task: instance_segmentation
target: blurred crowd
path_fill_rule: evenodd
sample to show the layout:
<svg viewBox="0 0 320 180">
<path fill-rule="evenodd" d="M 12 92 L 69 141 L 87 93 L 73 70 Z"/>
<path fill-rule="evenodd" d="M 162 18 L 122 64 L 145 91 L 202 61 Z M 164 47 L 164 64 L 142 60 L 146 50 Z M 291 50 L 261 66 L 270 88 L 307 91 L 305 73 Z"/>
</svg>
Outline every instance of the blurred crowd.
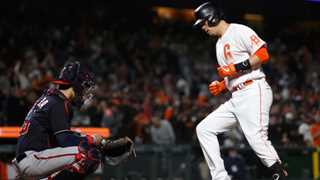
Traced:
<svg viewBox="0 0 320 180">
<path fill-rule="evenodd" d="M 44 90 L 51 86 L 50 81 L 54 79 L 63 65 L 71 56 L 90 66 L 96 75 L 97 83 L 97 91 L 93 103 L 83 111 L 75 111 L 73 126 L 98 126 L 110 128 L 112 136 L 118 136 L 127 135 L 135 139 L 136 143 L 177 144 L 196 143 L 195 130 L 196 125 L 208 114 L 229 98 L 230 92 L 214 98 L 208 91 L 208 84 L 212 81 L 218 79 L 216 72 L 217 67 L 214 49 L 214 40 L 201 33 L 194 31 L 189 25 L 181 24 L 157 24 L 131 28 L 127 25 L 129 21 L 121 18 L 121 21 L 104 27 L 98 27 L 86 25 L 80 27 L 62 25 L 14 24 L 1 20 L 0 28 L 0 125 L 19 126 L 31 105 Z M 313 34 L 305 34 L 293 28 L 289 28 L 284 30 L 275 37 L 263 37 L 268 43 L 271 59 L 264 67 L 268 82 L 272 86 L 274 98 L 270 119 L 269 135 L 273 143 L 277 146 L 291 146 L 312 145 L 320 140 L 320 99 L 319 95 L 320 87 L 320 46 Z M 222 136 L 222 144 L 226 146 L 246 146 L 246 142 L 240 130 L 236 129 Z"/>
</svg>

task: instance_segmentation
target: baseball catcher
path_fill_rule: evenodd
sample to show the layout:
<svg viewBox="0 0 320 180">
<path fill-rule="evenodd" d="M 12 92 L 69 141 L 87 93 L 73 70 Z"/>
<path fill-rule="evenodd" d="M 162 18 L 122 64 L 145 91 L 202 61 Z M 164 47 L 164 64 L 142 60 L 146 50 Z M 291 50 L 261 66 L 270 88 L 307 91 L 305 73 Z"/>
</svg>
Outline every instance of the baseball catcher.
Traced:
<svg viewBox="0 0 320 180">
<path fill-rule="evenodd" d="M 52 82 L 57 86 L 45 91 L 41 97 L 36 101 L 26 116 L 25 120 L 21 128 L 20 135 L 17 145 L 16 156 L 12 162 L 12 164 L 17 173 L 16 179 L 64 179 L 68 178 L 77 179 L 82 179 L 97 169 L 101 162 L 104 162 L 112 165 L 116 165 L 135 156 L 134 145 L 132 141 L 127 137 L 114 140 L 106 139 L 99 135 L 92 135 L 80 134 L 70 130 L 70 124 L 73 114 L 72 108 L 81 108 L 84 104 L 88 104 L 92 98 L 95 85 L 95 81 L 91 72 L 80 64 L 77 60 L 66 64 L 61 71 L 58 79 Z"/>
</svg>

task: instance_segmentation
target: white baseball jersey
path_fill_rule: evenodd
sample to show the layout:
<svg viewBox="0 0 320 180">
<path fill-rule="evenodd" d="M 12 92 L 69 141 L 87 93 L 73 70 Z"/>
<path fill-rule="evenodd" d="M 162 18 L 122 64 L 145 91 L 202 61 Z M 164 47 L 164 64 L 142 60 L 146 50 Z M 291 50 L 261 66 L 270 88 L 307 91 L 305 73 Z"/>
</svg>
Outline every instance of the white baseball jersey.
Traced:
<svg viewBox="0 0 320 180">
<path fill-rule="evenodd" d="M 212 112 L 199 123 L 196 128 L 197 136 L 205 158 L 210 170 L 212 180 L 231 180 L 224 166 L 224 162 L 220 154 L 220 149 L 217 134 L 228 131 L 239 125 L 243 131 L 243 133 L 249 144 L 265 166 L 270 167 L 277 162 L 281 162 L 276 151 L 268 137 L 269 114 L 273 99 L 273 94 L 271 88 L 265 79 L 265 75 L 261 68 L 234 78 L 225 78 L 227 88 L 231 90 L 247 80 L 253 80 L 251 84 L 238 89 L 232 92 L 232 97 Z M 259 38 L 253 30 L 246 26 L 238 24 L 230 24 L 226 31 L 216 44 L 217 59 L 220 66 L 224 66 L 233 63 L 238 63 L 247 59 L 252 55 L 260 48 L 265 45 L 265 42 Z"/>
<path fill-rule="evenodd" d="M 222 37 L 219 38 L 216 44 L 216 54 L 218 63 L 220 66 L 224 66 L 233 63 L 235 64 L 246 60 L 252 55 L 260 48 L 266 44 L 252 29 L 244 25 L 239 24 L 231 23 Z M 240 83 L 244 82 L 247 80 L 252 80 L 261 78 L 266 77 L 261 68 L 240 76 L 232 79 L 227 77 L 225 79 L 226 85 L 229 90 L 236 86 Z"/>
</svg>

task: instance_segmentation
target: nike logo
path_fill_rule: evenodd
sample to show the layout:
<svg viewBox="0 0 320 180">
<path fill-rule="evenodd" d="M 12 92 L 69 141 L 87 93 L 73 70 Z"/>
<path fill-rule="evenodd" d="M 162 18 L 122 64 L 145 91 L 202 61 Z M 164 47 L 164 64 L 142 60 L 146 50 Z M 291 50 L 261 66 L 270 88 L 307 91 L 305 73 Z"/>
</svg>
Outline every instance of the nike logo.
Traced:
<svg viewBox="0 0 320 180">
<path fill-rule="evenodd" d="M 280 175 L 276 173 L 277 174 L 273 174 L 272 176 L 273 180 L 279 180 L 280 176 Z"/>
<path fill-rule="evenodd" d="M 222 67 L 225 72 L 229 72 L 230 70 L 231 69 Z"/>
</svg>

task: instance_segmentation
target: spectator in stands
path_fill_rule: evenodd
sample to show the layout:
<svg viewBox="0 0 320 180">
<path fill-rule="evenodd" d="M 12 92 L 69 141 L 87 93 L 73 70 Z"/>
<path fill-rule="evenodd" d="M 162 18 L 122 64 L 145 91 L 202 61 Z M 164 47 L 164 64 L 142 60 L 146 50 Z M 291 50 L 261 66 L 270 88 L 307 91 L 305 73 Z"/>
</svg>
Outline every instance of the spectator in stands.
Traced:
<svg viewBox="0 0 320 180">
<path fill-rule="evenodd" d="M 301 116 L 304 118 L 300 118 L 303 120 L 298 129 L 298 133 L 302 136 L 303 141 L 305 144 L 305 145 L 309 147 L 312 146 L 313 142 L 313 137 L 312 139 L 311 130 L 310 132 L 312 123 L 311 117 L 305 116 Z"/>
<path fill-rule="evenodd" d="M 161 106 L 165 118 L 173 125 L 176 136 L 176 143 L 190 143 L 193 139 L 194 127 L 206 114 L 210 109 L 214 109 L 226 97 L 214 98 L 208 98 L 206 84 L 217 76 L 213 71 L 215 54 L 209 51 L 203 53 L 203 49 L 211 49 L 212 41 L 194 34 L 191 36 L 188 25 L 153 24 L 130 28 L 118 21 L 113 22 L 107 27 L 94 25 L 86 23 L 82 26 L 73 25 L 59 26 L 49 23 L 43 26 L 38 23 L 28 22 L 15 23 L 4 16 L 1 20 L 0 40 L 0 83 L 1 87 L 0 100 L 0 119 L 2 125 L 18 125 L 23 119 L 15 112 L 24 111 L 23 106 L 27 106 L 47 87 L 51 77 L 57 75 L 54 69 L 59 69 L 68 55 L 83 56 L 86 61 L 96 72 L 98 81 L 97 98 L 95 103 L 85 112 L 90 116 L 85 116 L 87 125 L 95 126 L 106 125 L 106 116 L 108 121 L 112 119 L 114 114 L 120 114 L 119 121 L 121 125 L 118 130 L 121 135 L 128 135 L 143 143 L 149 143 L 148 137 L 145 132 L 145 127 L 150 125 L 151 113 L 157 106 Z M 265 69 L 274 90 L 274 105 L 271 113 L 270 134 L 276 145 L 305 145 L 296 138 L 300 124 L 304 118 L 298 119 L 300 115 L 319 110 L 320 74 L 320 63 L 319 44 L 317 40 L 318 34 L 313 35 L 300 33 L 301 37 L 283 38 L 280 31 L 278 37 L 271 38 L 268 44 L 270 48 L 271 65 L 267 64 Z M 113 114 L 111 118 L 110 113 L 104 113 L 100 106 L 103 99 L 112 99 L 112 110 Z M 81 113 L 77 113 L 75 119 L 83 117 Z"/>
<path fill-rule="evenodd" d="M 117 135 L 119 130 L 122 125 L 121 119 L 118 117 L 122 114 L 118 112 L 117 112 L 116 108 L 106 102 L 106 100 L 102 100 L 100 103 L 101 108 L 102 112 L 102 117 L 101 122 L 102 126 L 106 127 L 110 129 L 110 136 L 113 137 Z"/>
<path fill-rule="evenodd" d="M 320 121 L 318 120 L 317 120 L 311 125 L 310 130 L 311 134 L 313 141 L 312 140 L 313 144 L 312 142 L 313 147 L 320 147 Z"/>
<path fill-rule="evenodd" d="M 227 155 L 224 159 L 225 167 L 232 180 L 244 180 L 248 179 L 248 173 L 247 166 L 244 159 L 243 158 L 238 152 L 235 148 L 231 147 L 227 149 L 229 150 L 228 151 Z"/>
<path fill-rule="evenodd" d="M 152 141 L 152 143 L 159 145 L 173 145 L 175 142 L 175 134 L 173 129 L 171 125 L 168 121 L 160 119 L 158 116 L 154 116 L 152 119 L 152 124 L 150 128 L 150 133 Z"/>
</svg>

